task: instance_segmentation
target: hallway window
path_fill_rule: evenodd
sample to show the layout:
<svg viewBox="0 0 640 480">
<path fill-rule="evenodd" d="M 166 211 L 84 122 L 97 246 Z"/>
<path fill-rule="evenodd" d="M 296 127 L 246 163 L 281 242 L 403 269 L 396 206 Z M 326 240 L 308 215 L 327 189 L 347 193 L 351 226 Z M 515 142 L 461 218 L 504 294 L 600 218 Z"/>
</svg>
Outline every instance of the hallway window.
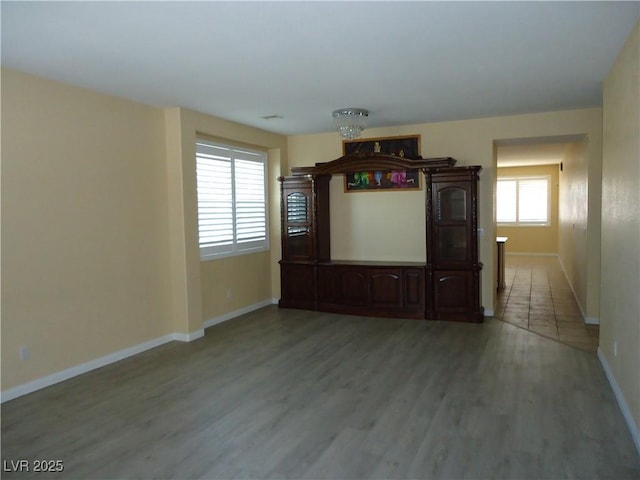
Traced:
<svg viewBox="0 0 640 480">
<path fill-rule="evenodd" d="M 268 240 L 266 179 L 267 157 L 266 152 L 199 139 L 196 142 L 196 162 L 200 258 L 203 260 L 264 250 L 269 248 Z"/>
<path fill-rule="evenodd" d="M 550 224 L 550 177 L 545 175 L 540 177 L 499 177 L 497 183 L 496 213 L 498 224 L 521 226 L 531 225 L 544 226 Z"/>
</svg>

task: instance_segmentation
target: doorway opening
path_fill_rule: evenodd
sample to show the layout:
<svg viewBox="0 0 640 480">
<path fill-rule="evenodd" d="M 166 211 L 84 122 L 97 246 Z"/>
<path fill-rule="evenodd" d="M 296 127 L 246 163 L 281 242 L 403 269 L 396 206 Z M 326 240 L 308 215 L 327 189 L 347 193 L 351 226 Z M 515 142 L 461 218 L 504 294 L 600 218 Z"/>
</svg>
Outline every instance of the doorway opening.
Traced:
<svg viewBox="0 0 640 480">
<path fill-rule="evenodd" d="M 587 139 L 585 135 L 566 136 L 501 140 L 495 142 L 496 180 L 496 204 L 494 210 L 497 237 L 501 238 L 505 255 L 496 297 L 496 318 L 555 340 L 590 351 L 597 351 L 599 328 L 585 323 L 586 287 L 584 283 L 587 265 L 588 174 Z"/>
</svg>

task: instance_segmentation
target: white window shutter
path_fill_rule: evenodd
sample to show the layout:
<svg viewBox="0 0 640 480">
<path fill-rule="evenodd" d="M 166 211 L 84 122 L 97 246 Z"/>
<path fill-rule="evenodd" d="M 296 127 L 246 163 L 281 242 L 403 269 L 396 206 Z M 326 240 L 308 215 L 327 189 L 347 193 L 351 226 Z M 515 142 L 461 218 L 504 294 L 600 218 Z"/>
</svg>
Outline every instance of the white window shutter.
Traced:
<svg viewBox="0 0 640 480">
<path fill-rule="evenodd" d="M 496 218 L 498 223 L 517 226 L 540 226 L 549 225 L 550 221 L 550 176 L 542 177 L 498 177 L 496 195 Z"/>
<path fill-rule="evenodd" d="M 264 250 L 268 248 L 267 208 L 266 195 L 266 153 L 211 142 L 198 139 L 196 146 L 196 159 L 199 235 L 199 242 L 202 259 L 257 250 Z"/>
<path fill-rule="evenodd" d="M 548 183 L 546 179 L 532 179 L 519 179 L 518 185 L 519 207 L 519 222 L 536 223 L 546 223 L 548 220 L 548 196 L 547 187 Z"/>
<path fill-rule="evenodd" d="M 517 211 L 516 180 L 506 180 L 499 179 L 497 183 L 497 192 L 496 213 L 498 222 L 511 223 L 516 222 L 517 218 Z"/>
</svg>

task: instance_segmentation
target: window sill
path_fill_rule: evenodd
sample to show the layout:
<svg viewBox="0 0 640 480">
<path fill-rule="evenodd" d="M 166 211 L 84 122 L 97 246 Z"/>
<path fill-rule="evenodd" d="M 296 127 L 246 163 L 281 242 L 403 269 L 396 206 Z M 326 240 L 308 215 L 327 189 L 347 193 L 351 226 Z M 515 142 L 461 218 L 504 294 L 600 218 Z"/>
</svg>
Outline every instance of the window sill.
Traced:
<svg viewBox="0 0 640 480">
<path fill-rule="evenodd" d="M 200 262 L 206 262 L 226 258 L 247 255 L 269 251 L 270 249 L 267 245 L 267 247 L 256 248 L 250 249 L 233 251 L 229 252 L 220 253 L 204 255 L 200 254 Z"/>
</svg>

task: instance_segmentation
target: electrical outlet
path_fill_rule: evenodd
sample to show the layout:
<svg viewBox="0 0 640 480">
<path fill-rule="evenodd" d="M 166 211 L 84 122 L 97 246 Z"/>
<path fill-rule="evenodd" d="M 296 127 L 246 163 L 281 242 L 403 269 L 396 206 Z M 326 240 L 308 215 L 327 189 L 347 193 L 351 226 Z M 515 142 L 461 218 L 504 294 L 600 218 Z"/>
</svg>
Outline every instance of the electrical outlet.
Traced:
<svg viewBox="0 0 640 480">
<path fill-rule="evenodd" d="M 233 290 L 229 289 L 228 288 L 226 293 L 227 299 L 231 299 L 232 297 L 232 291 Z"/>
<path fill-rule="evenodd" d="M 617 341 L 614 341 L 613 344 L 613 349 L 614 357 L 617 357 Z"/>
<path fill-rule="evenodd" d="M 29 355 L 29 350 L 27 346 L 21 346 L 19 349 L 19 354 L 20 360 L 24 361 L 28 359 Z"/>
</svg>

